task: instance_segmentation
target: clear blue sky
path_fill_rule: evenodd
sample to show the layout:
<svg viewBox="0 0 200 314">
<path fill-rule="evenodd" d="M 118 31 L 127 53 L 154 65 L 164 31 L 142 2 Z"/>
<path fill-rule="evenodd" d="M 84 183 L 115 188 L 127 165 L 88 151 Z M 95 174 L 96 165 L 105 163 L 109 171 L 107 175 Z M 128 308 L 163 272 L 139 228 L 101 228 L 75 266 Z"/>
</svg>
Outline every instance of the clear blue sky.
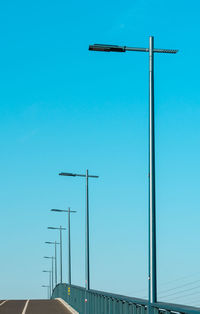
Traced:
<svg viewBox="0 0 200 314">
<path fill-rule="evenodd" d="M 199 237 L 200 205 L 199 181 L 200 175 L 200 107 L 199 74 L 200 68 L 199 17 L 200 1 L 161 1 L 157 0 L 111 1 L 55 1 L 15 1 L 1 1 L 0 10 L 1 44 L 0 55 L 0 133 L 1 161 L 0 165 L 1 215 L 0 223 L 1 253 L 0 265 L 1 273 L 0 298 L 44 298 L 47 292 L 41 288 L 41 284 L 47 284 L 48 276 L 41 271 L 50 267 L 50 263 L 42 257 L 53 253 L 53 248 L 46 246 L 43 242 L 58 239 L 58 233 L 46 230 L 48 225 L 66 226 L 66 216 L 48 212 L 50 208 L 65 208 L 69 206 L 78 212 L 72 219 L 72 282 L 84 286 L 85 181 L 79 178 L 62 178 L 57 175 L 61 171 L 83 172 L 88 168 L 91 173 L 101 177 L 90 182 L 91 280 L 91 288 L 145 298 L 147 294 L 147 276 L 148 160 L 148 55 L 141 53 L 94 53 L 88 51 L 88 45 L 94 43 L 106 43 L 147 47 L 149 35 L 155 36 L 155 47 L 160 48 L 176 48 L 180 50 L 177 55 L 155 55 L 155 76 L 156 156 L 158 281 L 159 300 L 200 305 Z M 67 242 L 65 236 L 64 247 L 64 276 L 67 277 Z"/>
</svg>

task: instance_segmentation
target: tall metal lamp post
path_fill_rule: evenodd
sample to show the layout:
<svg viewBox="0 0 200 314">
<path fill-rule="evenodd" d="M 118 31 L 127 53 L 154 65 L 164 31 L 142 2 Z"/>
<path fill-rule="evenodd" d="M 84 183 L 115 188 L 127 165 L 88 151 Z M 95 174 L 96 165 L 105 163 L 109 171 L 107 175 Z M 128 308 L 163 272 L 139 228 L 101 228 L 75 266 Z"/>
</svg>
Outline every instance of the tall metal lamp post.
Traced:
<svg viewBox="0 0 200 314">
<path fill-rule="evenodd" d="M 50 297 L 51 299 L 51 294 L 53 290 L 53 287 L 51 287 L 51 281 L 52 271 L 48 270 L 43 270 L 44 273 L 49 273 L 49 281 L 50 293 Z"/>
<path fill-rule="evenodd" d="M 86 179 L 86 277 L 85 282 L 86 286 L 86 290 L 89 290 L 90 288 L 90 267 L 89 248 L 89 195 L 88 182 L 88 178 L 99 178 L 99 176 L 91 175 L 90 176 L 88 170 L 86 170 L 86 174 L 80 174 L 68 173 L 62 172 L 58 174 L 62 176 L 79 177 L 85 177 Z"/>
<path fill-rule="evenodd" d="M 42 285 L 43 288 L 47 288 L 47 299 L 50 299 L 50 286 L 48 285 Z"/>
<path fill-rule="evenodd" d="M 63 212 L 68 213 L 68 284 L 71 285 L 71 239 L 70 218 L 71 213 L 76 213 L 76 211 L 72 211 L 69 206 L 68 210 L 52 209 L 51 210 L 51 211 L 56 212 Z"/>
<path fill-rule="evenodd" d="M 52 256 L 44 256 L 45 259 L 51 259 L 52 261 L 52 279 L 51 277 L 52 281 L 52 292 L 54 287 L 54 282 L 53 278 L 54 274 L 54 266 L 53 268 L 54 261 L 53 263 L 54 257 Z"/>
<path fill-rule="evenodd" d="M 62 284 L 62 231 L 67 229 L 65 227 L 64 229 L 61 225 L 60 227 L 48 227 L 48 229 L 55 230 L 59 230 L 60 232 L 60 281 Z"/>
<path fill-rule="evenodd" d="M 61 243 L 59 243 L 55 241 L 55 242 L 48 241 L 44 242 L 47 244 L 51 244 L 55 245 L 55 287 L 57 284 L 57 247 L 56 246 L 60 244 Z"/>
<path fill-rule="evenodd" d="M 148 278 L 149 282 L 149 313 L 152 307 L 151 305 L 157 301 L 157 290 L 156 267 L 156 207 L 155 200 L 156 202 L 155 191 L 155 142 L 154 119 L 154 53 L 167 53 L 174 54 L 178 52 L 178 50 L 164 49 L 158 49 L 154 48 L 154 39 L 151 35 L 149 38 L 149 48 L 143 48 L 133 47 L 110 45 L 105 45 L 97 44 L 89 46 L 89 50 L 107 52 L 124 52 L 128 51 L 147 52 L 149 53 L 149 274 Z"/>
</svg>

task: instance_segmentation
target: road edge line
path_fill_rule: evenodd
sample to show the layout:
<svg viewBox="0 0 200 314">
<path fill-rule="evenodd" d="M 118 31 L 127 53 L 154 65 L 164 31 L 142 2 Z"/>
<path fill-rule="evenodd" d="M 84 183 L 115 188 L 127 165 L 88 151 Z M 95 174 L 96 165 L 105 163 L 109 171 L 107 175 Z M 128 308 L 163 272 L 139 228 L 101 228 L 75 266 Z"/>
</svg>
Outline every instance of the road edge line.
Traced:
<svg viewBox="0 0 200 314">
<path fill-rule="evenodd" d="M 71 307 L 68 303 L 61 298 L 55 298 L 55 300 L 57 300 L 61 302 L 72 314 L 79 314 L 79 312 L 78 312 Z"/>
<path fill-rule="evenodd" d="M 27 300 L 25 304 L 24 308 L 22 312 L 22 314 L 25 314 L 28 306 L 29 300 Z"/>
<path fill-rule="evenodd" d="M 1 304 L 0 302 L 0 306 L 4 304 L 4 303 L 8 301 L 9 300 L 7 300 L 3 301 Z"/>
</svg>

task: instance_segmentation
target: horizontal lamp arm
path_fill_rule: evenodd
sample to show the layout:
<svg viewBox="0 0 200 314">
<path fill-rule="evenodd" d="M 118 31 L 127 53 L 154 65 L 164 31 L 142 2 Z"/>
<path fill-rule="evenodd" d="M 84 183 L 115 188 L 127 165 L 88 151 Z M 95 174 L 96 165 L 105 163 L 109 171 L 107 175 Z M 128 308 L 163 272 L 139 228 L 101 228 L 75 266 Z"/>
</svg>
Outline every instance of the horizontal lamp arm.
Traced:
<svg viewBox="0 0 200 314">
<path fill-rule="evenodd" d="M 52 209 L 51 210 L 51 211 L 56 212 L 65 212 L 76 213 L 76 211 L 68 210 Z"/>
<path fill-rule="evenodd" d="M 46 229 L 59 230 L 66 230 L 66 228 L 60 227 L 62 228 L 56 227 L 49 227 Z"/>
<path fill-rule="evenodd" d="M 156 53 L 172 53 L 174 54 L 178 52 L 178 50 L 168 49 L 153 49 L 153 52 Z M 125 51 L 134 51 L 145 52 L 149 52 L 149 48 L 143 48 L 129 47 L 125 47 Z"/>
<path fill-rule="evenodd" d="M 145 52 L 149 52 L 149 48 L 133 47 L 122 46 L 112 45 L 95 44 L 89 46 L 89 50 L 95 51 L 112 52 L 119 52 L 134 51 Z M 172 53 L 174 54 L 178 52 L 178 50 L 168 49 L 153 49 L 153 52 L 158 53 Z"/>
<path fill-rule="evenodd" d="M 59 175 L 64 176 L 76 176 L 76 174 L 70 173 L 66 173 L 63 172 L 59 173 Z"/>
<path fill-rule="evenodd" d="M 64 176 L 73 176 L 76 177 L 74 176 L 82 177 L 86 177 L 86 175 L 84 174 L 78 174 L 68 173 L 62 172 L 60 173 L 59 174 L 59 175 Z M 88 177 L 97 178 L 99 178 L 99 176 L 89 175 L 88 176 Z"/>
</svg>

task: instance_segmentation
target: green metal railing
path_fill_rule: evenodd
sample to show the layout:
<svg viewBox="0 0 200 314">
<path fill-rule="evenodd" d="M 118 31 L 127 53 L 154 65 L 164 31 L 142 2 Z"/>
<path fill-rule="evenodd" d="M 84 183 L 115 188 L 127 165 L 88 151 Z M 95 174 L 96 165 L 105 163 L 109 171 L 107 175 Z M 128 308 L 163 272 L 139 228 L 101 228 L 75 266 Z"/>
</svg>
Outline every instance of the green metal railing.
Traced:
<svg viewBox="0 0 200 314">
<path fill-rule="evenodd" d="M 135 298 L 128 297 L 124 296 L 100 291 L 92 290 L 87 291 L 86 289 L 78 286 L 63 284 L 59 284 L 53 289 L 52 299 L 61 298 L 69 304 L 77 311 L 81 314 L 142 314 L 147 313 L 148 305 L 148 301 L 143 299 Z M 172 313 L 195 314 L 200 313 L 200 309 L 192 307 L 173 304 L 159 302 L 154 304 L 152 314 L 158 314 L 160 313 L 165 314 Z"/>
</svg>

